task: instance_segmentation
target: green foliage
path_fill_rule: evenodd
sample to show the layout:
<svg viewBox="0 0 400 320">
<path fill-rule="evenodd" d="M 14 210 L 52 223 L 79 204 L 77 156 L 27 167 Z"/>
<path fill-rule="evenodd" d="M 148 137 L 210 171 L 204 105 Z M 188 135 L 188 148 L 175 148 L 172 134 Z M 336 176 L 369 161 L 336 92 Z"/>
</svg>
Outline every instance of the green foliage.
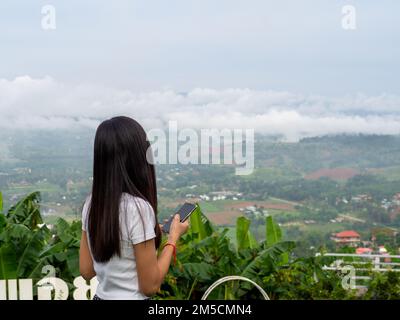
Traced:
<svg viewBox="0 0 400 320">
<path fill-rule="evenodd" d="M 236 228 L 236 237 L 237 249 L 239 250 L 253 248 L 257 247 L 257 242 L 252 234 L 251 235 L 250 228 L 250 221 L 248 218 L 244 217 L 240 217 L 237 219 Z"/>
<path fill-rule="evenodd" d="M 282 237 L 282 232 L 278 224 L 274 222 L 272 216 L 267 216 L 266 219 L 266 245 L 271 246 L 281 241 Z M 284 252 L 283 254 L 282 252 L 282 262 L 284 263 L 288 263 L 289 259 L 289 254 L 288 252 Z"/>
<path fill-rule="evenodd" d="M 314 257 L 309 257 L 296 260 L 291 263 L 289 267 L 283 267 L 276 270 L 263 278 L 263 287 L 269 294 L 271 299 L 299 299 L 303 300 L 330 299 L 356 299 L 354 292 L 346 291 L 341 285 L 341 279 L 339 275 L 333 272 L 327 272 L 321 269 L 322 260 Z"/>
<path fill-rule="evenodd" d="M 63 279 L 72 279 L 80 275 L 79 270 L 79 252 L 81 233 L 81 221 L 75 221 L 70 224 L 60 217 L 54 227 L 54 235 L 53 241 L 44 247 L 42 255 L 47 257 L 50 264 L 54 266 Z"/>
<path fill-rule="evenodd" d="M 266 219 L 266 239 L 267 245 L 272 245 L 280 241 L 282 237 L 282 235 L 281 231 L 279 227 L 273 220 L 272 216 L 267 216 Z"/>
<path fill-rule="evenodd" d="M 400 274 L 397 272 L 387 272 L 385 273 L 374 273 L 369 285 L 369 289 L 363 299 L 386 300 L 400 300 Z"/>
<path fill-rule="evenodd" d="M 202 213 L 199 205 L 196 205 L 196 207 L 195 211 L 191 214 L 190 219 L 191 231 L 189 231 L 193 234 L 197 234 L 197 238 L 200 240 L 204 239 L 212 233 L 212 228 L 210 223 Z"/>
<path fill-rule="evenodd" d="M 0 247 L 0 279 L 10 279 L 16 278 L 16 276 L 17 260 L 15 251 L 14 251 L 12 246 L 13 245 L 5 244 Z"/>
<path fill-rule="evenodd" d="M 256 244 L 250 230 L 250 221 L 246 218 L 242 217 L 237 220 L 237 249 L 227 235 L 228 229 L 221 230 L 213 227 L 198 208 L 191 218 L 191 230 L 181 238 L 178 248 L 177 263 L 171 267 L 156 299 L 200 299 L 209 286 L 218 279 L 228 275 L 242 275 L 260 284 L 272 299 L 354 299 L 359 298 L 353 291 L 347 291 L 342 288 L 340 274 L 323 270 L 322 266 L 331 263 L 330 257 L 306 257 L 293 260 L 292 254 L 296 243 L 282 240 L 281 230 L 271 217 L 266 217 L 266 241 Z M 56 276 L 66 281 L 72 291 L 72 280 L 79 275 L 79 249 L 81 233 L 81 221 L 69 223 L 63 219 L 58 219 L 50 229 L 41 222 L 39 203 L 40 199 L 39 193 L 31 193 L 9 209 L 6 215 L 0 214 L 0 279 L 33 278 L 35 282 L 43 277 L 42 267 L 48 265 L 55 266 Z M 372 278 L 368 292 L 360 298 L 370 299 L 400 299 L 400 278 L 398 273 L 389 272 L 382 274 L 375 273 Z M 234 281 L 217 288 L 210 294 L 209 299 L 260 299 L 260 293 L 251 284 Z"/>
<path fill-rule="evenodd" d="M 16 224 L 21 224 L 25 226 L 30 229 L 34 230 L 38 228 L 38 224 L 42 224 L 43 223 L 40 212 L 39 208 L 40 196 L 40 192 L 33 192 L 20 201 L 9 209 L 7 215 L 6 215 L 10 222 Z"/>
<path fill-rule="evenodd" d="M 66 281 L 71 288 L 73 279 L 79 275 L 79 248 L 81 229 L 81 222 L 75 222 L 68 224 L 64 219 L 59 219 L 52 230 L 42 223 L 39 204 L 40 200 L 40 195 L 37 191 L 28 195 L 9 209 L 6 215 L 0 214 L 0 279 L 31 278 L 36 281 L 46 276 L 42 272 L 42 268 L 47 265 L 51 265 L 55 267 L 56 275 Z"/>
<path fill-rule="evenodd" d="M 32 193 L 20 201 L 9 210 L 6 215 L 2 215 L 0 239 L 0 253 L 1 277 L 4 279 L 30 277 L 38 275 L 34 271 L 38 270 L 38 266 L 45 261 L 40 258 L 40 252 L 46 241 L 50 240 L 50 233 L 46 226 L 38 224 L 42 222 L 39 207 L 39 203 L 40 197 L 39 193 Z"/>
<path fill-rule="evenodd" d="M 0 214 L 2 214 L 3 210 L 3 197 L 1 191 L 0 193 Z"/>
</svg>

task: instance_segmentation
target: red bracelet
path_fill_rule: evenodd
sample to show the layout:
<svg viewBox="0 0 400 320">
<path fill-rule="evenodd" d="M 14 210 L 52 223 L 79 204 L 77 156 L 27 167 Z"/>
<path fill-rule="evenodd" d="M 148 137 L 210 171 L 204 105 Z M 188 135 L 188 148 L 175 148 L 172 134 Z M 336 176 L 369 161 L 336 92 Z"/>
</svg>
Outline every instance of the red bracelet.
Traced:
<svg viewBox="0 0 400 320">
<path fill-rule="evenodd" d="M 171 243 L 167 243 L 163 246 L 164 248 L 169 245 L 173 247 L 173 253 L 174 261 L 174 265 L 176 262 L 176 245 Z"/>
</svg>

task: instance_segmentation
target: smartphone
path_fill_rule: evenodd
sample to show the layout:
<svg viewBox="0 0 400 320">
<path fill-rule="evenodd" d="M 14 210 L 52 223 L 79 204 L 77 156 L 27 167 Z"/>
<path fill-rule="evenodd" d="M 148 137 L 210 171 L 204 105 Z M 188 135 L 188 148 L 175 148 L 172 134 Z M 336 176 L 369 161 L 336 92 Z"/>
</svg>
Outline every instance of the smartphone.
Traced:
<svg viewBox="0 0 400 320">
<path fill-rule="evenodd" d="M 170 226 L 172 222 L 173 218 L 176 214 L 179 214 L 180 216 L 180 222 L 183 222 L 188 219 L 190 215 L 194 212 L 197 207 L 197 205 L 196 204 L 188 203 L 184 203 L 184 205 L 171 217 L 168 220 L 163 226 L 163 232 L 168 233 L 169 233 Z"/>
</svg>

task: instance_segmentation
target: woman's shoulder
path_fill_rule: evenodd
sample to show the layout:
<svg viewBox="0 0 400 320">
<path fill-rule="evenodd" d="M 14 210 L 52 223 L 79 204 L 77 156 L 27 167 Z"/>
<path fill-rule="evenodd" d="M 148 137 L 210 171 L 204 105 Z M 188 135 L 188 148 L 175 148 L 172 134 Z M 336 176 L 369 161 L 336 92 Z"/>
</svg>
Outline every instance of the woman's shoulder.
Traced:
<svg viewBox="0 0 400 320">
<path fill-rule="evenodd" d="M 146 200 L 140 197 L 134 196 L 128 193 L 123 193 L 121 197 L 121 199 L 120 204 L 122 208 L 128 209 L 129 210 L 125 210 L 129 212 L 140 210 L 142 212 L 148 212 L 153 213 L 153 209 L 150 203 Z M 89 209 L 92 195 L 90 193 L 85 199 L 83 207 L 83 215 L 86 215 Z"/>
<path fill-rule="evenodd" d="M 86 205 L 90 203 L 92 196 L 91 192 L 90 194 L 89 194 L 86 196 L 84 204 L 86 204 Z"/>
<path fill-rule="evenodd" d="M 121 202 L 127 204 L 128 206 L 136 208 L 142 211 L 144 211 L 153 210 L 149 202 L 146 200 L 140 197 L 131 195 L 132 194 L 127 193 L 123 193 L 121 198 Z"/>
<path fill-rule="evenodd" d="M 88 195 L 87 195 L 83 204 L 81 214 L 83 230 L 86 230 L 87 228 L 87 222 L 88 222 L 87 218 L 90 206 L 91 198 L 91 194 L 90 194 Z"/>
<path fill-rule="evenodd" d="M 123 213 L 123 217 L 134 224 L 141 220 L 147 224 L 155 225 L 155 216 L 154 211 L 152 207 L 149 202 L 144 199 L 127 193 L 123 193 L 121 200 L 121 209 Z"/>
<path fill-rule="evenodd" d="M 91 201 L 91 194 L 92 193 L 88 194 L 85 198 L 82 208 L 82 212 L 83 210 L 84 212 L 89 210 L 89 208 Z"/>
</svg>

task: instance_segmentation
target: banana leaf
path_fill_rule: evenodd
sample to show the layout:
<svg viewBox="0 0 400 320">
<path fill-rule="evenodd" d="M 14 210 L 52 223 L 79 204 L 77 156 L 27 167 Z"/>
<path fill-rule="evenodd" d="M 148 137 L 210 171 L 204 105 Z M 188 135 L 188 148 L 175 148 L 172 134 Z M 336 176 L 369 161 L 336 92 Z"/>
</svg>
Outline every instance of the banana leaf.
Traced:
<svg viewBox="0 0 400 320">
<path fill-rule="evenodd" d="M 266 216 L 266 241 L 268 246 L 270 246 L 280 241 L 282 237 L 281 229 L 280 228 L 273 220 L 272 216 L 268 216 L 267 218 Z"/>
<path fill-rule="evenodd" d="M 250 228 L 250 220 L 245 217 L 240 217 L 237 219 L 236 226 L 236 238 L 238 251 L 239 250 L 258 247 L 257 246 L 257 242 L 252 234 L 251 235 Z"/>
<path fill-rule="evenodd" d="M 2 233 L 5 228 L 7 224 L 7 221 L 4 215 L 5 214 L 0 213 L 0 234 Z M 0 239 L 1 241 L 1 236 Z"/>
<path fill-rule="evenodd" d="M 0 214 L 2 214 L 3 210 L 3 199 L 1 191 L 0 193 Z"/>
<path fill-rule="evenodd" d="M 7 216 L 10 222 L 24 225 L 33 230 L 37 227 L 38 224 L 42 224 L 43 222 L 40 212 L 40 208 L 39 204 L 40 200 L 40 192 L 33 192 L 21 200 L 15 205 L 11 207 L 8 211 Z"/>
<path fill-rule="evenodd" d="M 197 207 L 190 217 L 190 223 L 191 231 L 192 233 L 196 233 L 198 236 L 198 240 L 200 241 L 204 239 L 212 233 L 212 228 L 207 219 L 203 219 L 203 215 L 199 206 L 198 204 Z"/>
<path fill-rule="evenodd" d="M 295 242 L 291 241 L 283 241 L 285 242 L 280 242 L 266 248 L 258 253 L 257 257 L 245 267 L 241 275 L 248 278 L 253 279 L 258 277 L 258 272 L 262 269 L 264 273 L 267 272 L 271 272 L 279 265 L 278 262 L 282 255 L 287 254 L 295 247 Z"/>
<path fill-rule="evenodd" d="M 16 253 L 12 245 L 8 244 L 3 244 L 0 248 L 0 279 L 15 279 L 17 274 L 16 272 L 17 268 L 17 260 Z"/>
<path fill-rule="evenodd" d="M 46 241 L 49 237 L 49 230 L 44 226 L 36 231 L 31 232 L 29 236 L 21 254 L 17 259 L 18 263 L 16 271 L 17 277 L 21 278 L 27 275 L 30 271 L 37 263 L 39 259 L 40 253 L 42 250 Z"/>
</svg>

